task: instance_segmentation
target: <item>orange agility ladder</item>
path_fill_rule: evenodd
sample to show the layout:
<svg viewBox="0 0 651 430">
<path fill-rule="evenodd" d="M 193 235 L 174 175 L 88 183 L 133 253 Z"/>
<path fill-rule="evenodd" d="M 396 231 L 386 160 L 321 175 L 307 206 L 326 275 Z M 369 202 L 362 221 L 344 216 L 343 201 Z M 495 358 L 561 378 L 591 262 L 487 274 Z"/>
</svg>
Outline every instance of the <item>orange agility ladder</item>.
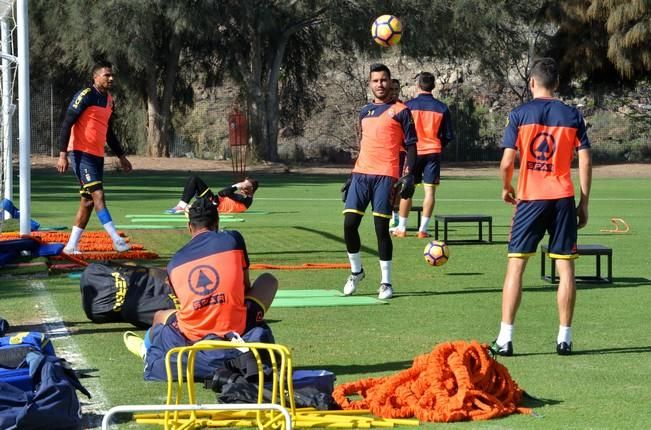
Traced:
<svg viewBox="0 0 651 430">
<path fill-rule="evenodd" d="M 446 422 L 489 419 L 515 413 L 532 414 L 531 409 L 518 406 L 524 393 L 510 376 L 508 370 L 489 355 L 487 345 L 482 345 L 477 342 L 456 341 L 439 344 L 428 354 L 424 354 L 416 357 L 411 368 L 387 377 L 362 379 L 358 381 L 337 386 L 332 395 L 336 402 L 345 410 L 369 409 L 372 414 L 385 418 L 416 418 L 421 421 L 432 422 Z M 360 395 L 362 400 L 349 400 L 348 395 Z"/>
</svg>

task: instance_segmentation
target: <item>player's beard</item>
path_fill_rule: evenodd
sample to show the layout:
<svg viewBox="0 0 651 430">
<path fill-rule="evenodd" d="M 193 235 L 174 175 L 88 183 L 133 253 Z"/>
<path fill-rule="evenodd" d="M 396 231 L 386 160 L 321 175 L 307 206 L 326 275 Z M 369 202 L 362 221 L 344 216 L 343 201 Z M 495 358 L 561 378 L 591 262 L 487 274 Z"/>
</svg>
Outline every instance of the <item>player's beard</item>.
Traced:
<svg viewBox="0 0 651 430">
<path fill-rule="evenodd" d="M 381 102 L 385 102 L 390 98 L 390 94 L 388 88 L 384 88 L 380 90 L 383 92 L 382 95 L 379 95 L 377 90 L 372 90 L 375 99 Z"/>
</svg>

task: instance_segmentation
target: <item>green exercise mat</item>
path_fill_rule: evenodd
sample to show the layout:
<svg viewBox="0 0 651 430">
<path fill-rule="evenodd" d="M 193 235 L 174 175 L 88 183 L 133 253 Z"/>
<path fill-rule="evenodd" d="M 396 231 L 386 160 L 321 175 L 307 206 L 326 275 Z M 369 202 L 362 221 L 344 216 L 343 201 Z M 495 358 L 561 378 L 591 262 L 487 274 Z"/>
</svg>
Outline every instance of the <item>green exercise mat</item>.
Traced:
<svg viewBox="0 0 651 430">
<path fill-rule="evenodd" d="M 338 290 L 279 290 L 272 304 L 272 307 L 280 308 L 285 307 L 320 307 L 343 306 L 354 306 L 367 305 L 386 304 L 387 302 L 378 299 L 374 297 L 364 296 L 343 296 Z"/>
<path fill-rule="evenodd" d="M 182 229 L 187 227 L 184 225 L 166 225 L 144 224 L 124 224 L 114 226 L 118 229 L 126 230 L 133 229 Z"/>
<path fill-rule="evenodd" d="M 187 218 L 174 219 L 176 218 L 131 218 L 131 222 L 138 223 L 169 223 L 176 224 L 174 223 L 185 224 L 189 223 Z M 220 218 L 220 223 L 239 222 L 244 222 L 244 218 Z"/>
<path fill-rule="evenodd" d="M 182 216 L 175 214 L 161 214 L 163 215 L 157 214 L 129 214 L 124 216 L 127 218 L 137 219 L 144 218 L 169 219 L 187 219 L 187 217 Z M 235 216 L 226 214 L 224 215 L 220 214 L 220 218 L 232 218 Z"/>
<path fill-rule="evenodd" d="M 283 298 L 312 297 L 335 297 L 343 295 L 339 291 L 335 290 L 319 289 L 303 289 L 299 290 L 278 290 L 276 294 L 276 298 L 282 297 Z"/>
<path fill-rule="evenodd" d="M 275 298 L 271 308 L 309 307 L 321 307 L 344 306 L 354 306 L 369 305 L 384 304 L 388 303 L 372 297 L 364 296 L 340 296 L 336 297 L 317 297 Z"/>
</svg>

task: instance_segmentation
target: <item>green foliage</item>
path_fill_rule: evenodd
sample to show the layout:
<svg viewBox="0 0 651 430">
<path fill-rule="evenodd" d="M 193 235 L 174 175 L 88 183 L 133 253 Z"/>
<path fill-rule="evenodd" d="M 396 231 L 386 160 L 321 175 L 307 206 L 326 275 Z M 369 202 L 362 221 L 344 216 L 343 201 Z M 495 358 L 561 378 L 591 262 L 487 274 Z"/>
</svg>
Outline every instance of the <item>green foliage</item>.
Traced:
<svg viewBox="0 0 651 430">
<path fill-rule="evenodd" d="M 558 26 L 557 31 L 552 35 L 549 54 L 560 60 L 562 76 L 566 84 L 574 78 L 583 78 L 589 87 L 614 86 L 644 78 L 651 68 L 651 7 L 647 0 L 593 0 L 587 1 L 579 0 L 547 1 L 543 13 L 545 19 Z"/>
<path fill-rule="evenodd" d="M 480 105 L 475 102 L 469 89 L 465 88 L 458 92 L 454 99 L 445 100 L 449 107 L 455 132 L 455 139 L 443 152 L 444 159 L 458 161 L 495 161 L 501 159 L 501 151 L 499 147 L 504 127 L 504 119 L 503 115 Z"/>
</svg>

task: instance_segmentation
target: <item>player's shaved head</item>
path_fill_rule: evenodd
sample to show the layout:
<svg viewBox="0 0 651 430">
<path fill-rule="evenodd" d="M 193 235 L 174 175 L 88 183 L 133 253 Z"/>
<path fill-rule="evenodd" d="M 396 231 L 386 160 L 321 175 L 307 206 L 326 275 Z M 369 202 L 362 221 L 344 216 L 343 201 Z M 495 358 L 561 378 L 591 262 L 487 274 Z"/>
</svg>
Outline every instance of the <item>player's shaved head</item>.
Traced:
<svg viewBox="0 0 651 430">
<path fill-rule="evenodd" d="M 372 73 L 377 72 L 384 72 L 389 76 L 387 77 L 391 78 L 391 74 L 390 70 L 386 65 L 379 63 L 375 63 L 370 66 L 369 75 L 369 77 Z"/>
<path fill-rule="evenodd" d="M 102 60 L 95 63 L 92 68 L 92 74 L 93 76 L 97 74 L 103 69 L 105 68 L 112 69 L 113 65 L 110 62 Z"/>
<path fill-rule="evenodd" d="M 417 78 L 417 84 L 419 88 L 423 91 L 431 92 L 435 86 L 435 78 L 433 74 L 428 72 L 420 72 Z"/>
<path fill-rule="evenodd" d="M 558 68 L 556 62 L 553 58 L 545 57 L 534 60 L 530 70 L 530 78 L 534 78 L 537 84 L 549 90 L 555 90 L 558 84 L 559 76 Z"/>
<path fill-rule="evenodd" d="M 195 230 L 205 228 L 213 230 L 218 226 L 218 214 L 217 207 L 211 199 L 200 197 L 198 197 L 188 209 L 188 214 L 189 222 Z"/>
</svg>

